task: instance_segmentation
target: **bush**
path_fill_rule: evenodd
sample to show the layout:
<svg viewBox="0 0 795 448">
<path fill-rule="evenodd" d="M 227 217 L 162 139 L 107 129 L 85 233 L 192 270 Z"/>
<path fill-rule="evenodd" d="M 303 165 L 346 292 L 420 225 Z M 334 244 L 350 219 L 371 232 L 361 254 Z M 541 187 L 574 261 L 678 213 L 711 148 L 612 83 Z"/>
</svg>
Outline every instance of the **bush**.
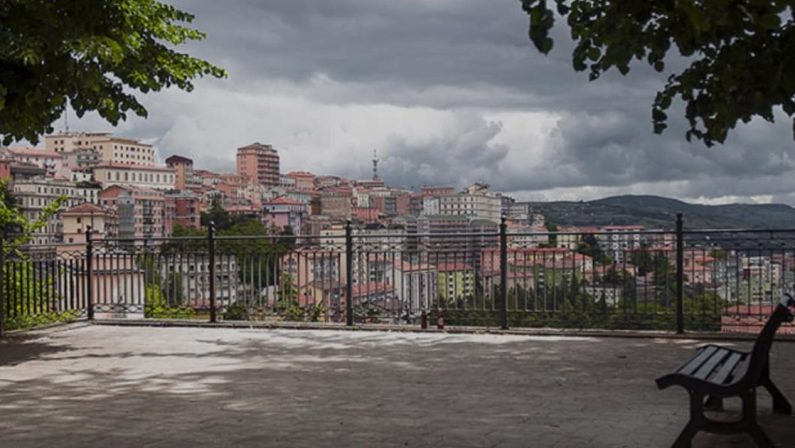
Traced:
<svg viewBox="0 0 795 448">
<path fill-rule="evenodd" d="M 157 284 L 145 288 L 144 318 L 167 319 L 191 319 L 196 316 L 196 312 L 193 308 L 187 307 L 178 307 L 169 305 L 163 296 Z"/>
<path fill-rule="evenodd" d="M 236 302 L 226 307 L 222 315 L 223 320 L 232 321 L 240 321 L 248 319 L 248 311 L 244 304 L 243 306 L 240 302 Z"/>
</svg>

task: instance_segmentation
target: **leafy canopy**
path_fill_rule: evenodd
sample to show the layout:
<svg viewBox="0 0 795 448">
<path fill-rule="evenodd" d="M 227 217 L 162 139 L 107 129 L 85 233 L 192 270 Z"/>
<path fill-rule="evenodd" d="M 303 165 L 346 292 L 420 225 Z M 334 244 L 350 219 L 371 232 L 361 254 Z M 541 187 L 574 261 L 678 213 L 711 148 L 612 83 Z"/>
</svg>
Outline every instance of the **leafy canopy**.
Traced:
<svg viewBox="0 0 795 448">
<path fill-rule="evenodd" d="M 679 98 L 686 104 L 685 115 L 690 125 L 685 137 L 690 141 L 693 136 L 709 146 L 724 142 L 728 133 L 740 120 L 746 123 L 756 116 L 774 122 L 774 108 L 779 105 L 788 116 L 795 114 L 795 29 L 793 19 L 795 0 L 553 0 L 521 0 L 523 9 L 530 17 L 529 36 L 538 50 L 547 55 L 554 45 L 549 33 L 556 20 L 550 4 L 554 3 L 558 14 L 565 17 L 576 45 L 572 55 L 574 69 L 580 71 L 589 70 L 590 79 L 595 80 L 604 72 L 614 67 L 625 76 L 630 70 L 630 64 L 636 60 L 645 61 L 660 73 L 665 69 L 665 60 L 673 45 L 690 64 L 679 73 L 671 74 L 662 91 L 658 92 L 652 107 L 652 118 L 655 133 L 661 133 L 666 128 L 667 114 L 673 100 Z"/>
<path fill-rule="evenodd" d="M 226 76 L 225 71 L 205 61 L 177 52 L 174 48 L 187 42 L 203 39 L 206 35 L 187 26 L 195 18 L 190 14 L 154 0 L 5 0 L 0 3 L 0 133 L 3 145 L 22 138 L 36 143 L 40 134 L 53 132 L 51 124 L 61 116 L 68 103 L 79 117 L 89 111 L 95 111 L 113 125 L 125 119 L 129 110 L 141 117 L 147 117 L 147 110 L 135 97 L 135 91 L 145 93 L 172 86 L 188 91 L 193 89 L 192 79 L 206 75 L 220 78 Z"/>
</svg>

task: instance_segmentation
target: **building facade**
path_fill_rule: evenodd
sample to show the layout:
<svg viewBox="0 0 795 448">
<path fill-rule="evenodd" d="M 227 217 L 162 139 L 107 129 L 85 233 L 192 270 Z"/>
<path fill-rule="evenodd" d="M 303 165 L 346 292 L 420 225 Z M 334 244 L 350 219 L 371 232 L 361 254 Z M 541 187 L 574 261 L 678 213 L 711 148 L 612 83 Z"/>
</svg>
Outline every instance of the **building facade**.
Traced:
<svg viewBox="0 0 795 448">
<path fill-rule="evenodd" d="M 138 165 L 134 166 L 114 163 L 103 163 L 94 168 L 94 176 L 96 181 L 101 183 L 104 188 L 116 185 L 138 188 L 164 190 L 171 190 L 175 189 L 176 175 L 172 168 L 163 167 Z"/>
<path fill-rule="evenodd" d="M 48 151 L 59 153 L 68 153 L 87 148 L 98 151 L 101 157 L 102 162 L 129 165 L 153 165 L 155 161 L 155 150 L 151 145 L 145 144 L 137 140 L 119 137 L 108 133 L 62 133 L 45 136 L 45 145 Z"/>
<path fill-rule="evenodd" d="M 260 184 L 270 187 L 275 187 L 279 185 L 280 179 L 280 162 L 278 152 L 272 146 L 263 144 L 258 142 L 237 149 L 237 174 Z"/>
</svg>

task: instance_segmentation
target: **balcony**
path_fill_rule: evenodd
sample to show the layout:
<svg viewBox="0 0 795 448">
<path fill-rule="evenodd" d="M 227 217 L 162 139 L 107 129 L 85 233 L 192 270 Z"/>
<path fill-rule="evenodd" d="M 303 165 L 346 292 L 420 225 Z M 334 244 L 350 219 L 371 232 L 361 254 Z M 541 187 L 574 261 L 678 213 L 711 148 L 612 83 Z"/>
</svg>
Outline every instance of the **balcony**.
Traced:
<svg viewBox="0 0 795 448">
<path fill-rule="evenodd" d="M 574 337 L 351 331 L 315 331 L 165 328 L 72 324 L 68 326 L 8 336 L 0 342 L 0 440 L 8 447 L 167 446 L 448 447 L 658 447 L 669 446 L 688 418 L 685 392 L 657 391 L 653 379 L 682 362 L 701 341 L 681 339 Z M 760 392 L 759 421 L 778 447 L 791 446 L 795 436 L 792 417 L 772 415 L 767 395 Z M 772 374 L 785 394 L 795 398 L 795 358 L 791 357 L 792 343 L 777 342 L 771 354 Z M 697 435 L 694 448 L 755 446 L 744 436 Z M 729 418 L 738 414 L 738 404 L 728 403 Z M 748 349 L 748 342 L 721 342 Z"/>
</svg>

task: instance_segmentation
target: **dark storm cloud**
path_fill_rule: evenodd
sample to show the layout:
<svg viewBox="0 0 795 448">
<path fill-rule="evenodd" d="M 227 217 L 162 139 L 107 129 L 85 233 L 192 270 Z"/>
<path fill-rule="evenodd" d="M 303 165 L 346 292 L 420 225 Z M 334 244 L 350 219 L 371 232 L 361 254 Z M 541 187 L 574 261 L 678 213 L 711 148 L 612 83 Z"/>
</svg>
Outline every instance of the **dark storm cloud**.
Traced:
<svg viewBox="0 0 795 448">
<path fill-rule="evenodd" d="M 365 176 L 372 147 L 379 146 L 383 176 L 391 183 L 408 187 L 431 183 L 463 184 L 481 179 L 504 191 L 527 192 L 569 188 L 606 188 L 615 193 L 641 185 L 684 197 L 756 196 L 766 194 L 792 202 L 794 183 L 788 180 L 794 167 L 792 136 L 786 119 L 776 126 L 756 121 L 736 129 L 725 146 L 711 148 L 685 142 L 681 111 L 672 113 L 670 127 L 661 137 L 652 133 L 650 107 L 655 92 L 663 86 L 666 75 L 637 64 L 627 78 L 612 72 L 589 84 L 586 74 L 573 72 L 570 60 L 571 46 L 565 26 L 555 27 L 556 48 L 546 58 L 533 49 L 527 38 L 527 19 L 517 0 L 178 0 L 174 4 L 197 15 L 195 26 L 208 33 L 208 40 L 190 45 L 189 51 L 228 68 L 231 77 L 224 81 L 201 81 L 190 95 L 161 94 L 148 98 L 149 121 L 134 120 L 122 129 L 131 135 L 162 142 L 161 155 L 183 152 L 215 169 L 232 167 L 234 148 L 257 138 L 289 149 L 283 157 L 291 168 L 336 170 L 337 175 Z M 525 122 L 500 118 L 503 113 L 528 114 Z M 540 123 L 534 121 L 539 113 L 550 118 Z M 522 128 L 541 129 L 524 135 Z M 682 61 L 673 61 L 671 67 L 682 66 Z M 677 185 L 666 190 L 666 181 Z"/>
</svg>

